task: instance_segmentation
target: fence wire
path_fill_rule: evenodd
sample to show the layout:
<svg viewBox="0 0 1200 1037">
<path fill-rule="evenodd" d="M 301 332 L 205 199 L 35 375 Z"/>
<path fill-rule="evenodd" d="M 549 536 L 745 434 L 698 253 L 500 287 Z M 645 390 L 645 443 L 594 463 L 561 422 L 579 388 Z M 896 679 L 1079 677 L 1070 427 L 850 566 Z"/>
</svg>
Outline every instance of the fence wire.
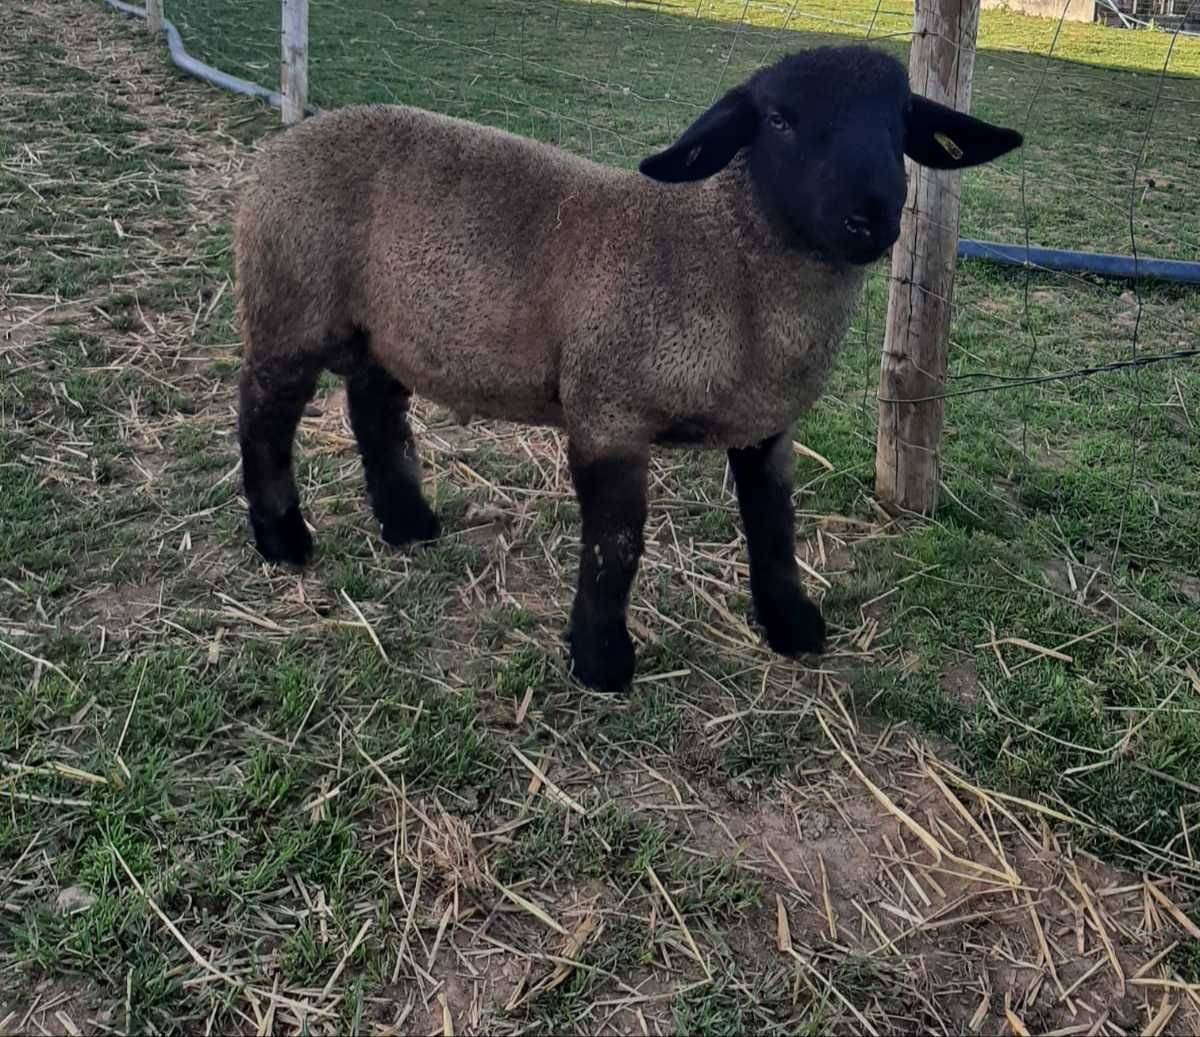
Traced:
<svg viewBox="0 0 1200 1037">
<path fill-rule="evenodd" d="M 843 39 L 868 39 L 904 58 L 912 29 L 912 5 L 897 0 L 417 0 L 310 0 L 310 102 L 322 108 L 362 102 L 406 102 L 545 140 L 588 157 L 627 168 L 677 134 L 723 90 L 781 54 Z M 1111 545 L 1129 541 L 1129 514 L 1196 505 L 1172 487 L 1170 466 L 1194 462 L 1200 366 L 1189 360 L 1200 337 L 1200 306 L 1192 289 L 1106 280 L 1030 267 L 1011 270 L 962 261 L 955 288 L 944 468 L 959 500 L 1000 501 L 994 467 L 1046 458 L 1071 447 L 1078 428 L 1089 428 L 1092 473 L 1125 499 L 1116 528 L 1095 531 Z M 1200 39 L 1178 31 L 1104 29 L 1068 20 L 1064 0 L 1056 19 L 989 10 L 981 18 L 972 100 L 975 115 L 1025 130 L 1027 144 L 1018 154 L 962 175 L 961 236 L 1047 247 L 1200 261 Z M 198 58 L 263 85 L 277 85 L 279 56 L 279 0 L 167 0 L 167 11 Z M 862 456 L 856 478 L 871 468 L 888 273 L 884 265 L 870 278 L 843 365 L 822 407 L 823 419 L 858 438 Z M 983 373 L 1009 392 L 959 390 L 954 381 Z M 1142 363 L 1142 351 L 1174 363 Z M 1146 532 L 1131 549 L 1150 550 Z"/>
</svg>

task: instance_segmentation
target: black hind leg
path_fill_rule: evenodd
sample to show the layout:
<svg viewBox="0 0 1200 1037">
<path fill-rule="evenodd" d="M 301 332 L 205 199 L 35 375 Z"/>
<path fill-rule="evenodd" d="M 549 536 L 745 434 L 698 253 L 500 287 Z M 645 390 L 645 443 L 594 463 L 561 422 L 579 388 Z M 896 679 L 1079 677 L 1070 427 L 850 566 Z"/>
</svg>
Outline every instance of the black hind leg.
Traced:
<svg viewBox="0 0 1200 1037">
<path fill-rule="evenodd" d="M 242 371 L 240 388 L 239 435 L 242 457 L 244 489 L 249 503 L 249 516 L 258 550 L 267 561 L 304 565 L 312 555 L 313 542 L 302 516 L 292 470 L 292 454 L 295 432 L 304 408 L 314 392 L 319 370 L 294 361 L 263 368 L 248 362 Z"/>
<path fill-rule="evenodd" d="M 347 390 L 350 418 L 363 462 L 368 492 L 374 513 L 381 525 L 383 538 L 394 546 L 435 539 L 439 532 L 439 522 L 421 495 L 421 468 L 408 419 L 410 391 L 374 361 L 367 361 L 347 376 Z"/>
</svg>

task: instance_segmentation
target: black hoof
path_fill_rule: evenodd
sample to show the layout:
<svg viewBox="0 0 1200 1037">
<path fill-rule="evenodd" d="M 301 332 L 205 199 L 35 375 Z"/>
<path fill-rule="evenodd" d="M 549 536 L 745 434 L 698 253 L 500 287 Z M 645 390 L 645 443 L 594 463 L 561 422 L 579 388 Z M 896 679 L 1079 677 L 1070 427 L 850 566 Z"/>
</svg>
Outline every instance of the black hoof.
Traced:
<svg viewBox="0 0 1200 1037">
<path fill-rule="evenodd" d="M 267 562 L 304 566 L 310 559 L 313 552 L 313 539 L 305 524 L 299 507 L 294 505 L 280 517 L 266 520 L 250 512 L 250 519 L 258 551 Z"/>
<path fill-rule="evenodd" d="M 438 518 L 422 499 L 415 504 L 387 515 L 381 519 L 381 536 L 390 545 L 398 549 L 414 543 L 435 540 L 440 534 L 441 528 Z"/>
<path fill-rule="evenodd" d="M 583 684 L 597 691 L 614 692 L 625 690 L 631 683 L 635 668 L 635 654 L 633 644 L 623 622 L 598 625 L 573 624 L 568 634 L 568 640 L 574 676 Z"/>
<path fill-rule="evenodd" d="M 825 650 L 826 628 L 820 610 L 803 592 L 798 586 L 789 583 L 771 589 L 756 601 L 756 613 L 765 631 L 768 644 L 776 652 L 782 655 L 821 654 Z"/>
</svg>

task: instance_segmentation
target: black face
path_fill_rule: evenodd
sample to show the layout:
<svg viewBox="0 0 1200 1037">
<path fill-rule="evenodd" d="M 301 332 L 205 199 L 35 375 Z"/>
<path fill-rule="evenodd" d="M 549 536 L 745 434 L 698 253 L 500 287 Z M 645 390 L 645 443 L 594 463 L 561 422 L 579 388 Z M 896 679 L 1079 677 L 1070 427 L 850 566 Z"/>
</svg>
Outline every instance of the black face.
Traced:
<svg viewBox="0 0 1200 1037">
<path fill-rule="evenodd" d="M 821 48 L 787 57 L 731 91 L 694 122 L 674 146 L 643 161 L 641 171 L 654 179 L 670 182 L 696 180 L 716 173 L 744 148 L 759 204 L 787 241 L 831 263 L 861 265 L 878 260 L 897 239 L 906 189 L 904 156 L 934 168 L 961 168 L 989 161 L 1021 145 L 1021 134 L 984 123 L 911 93 L 904 67 L 889 55 L 863 46 Z"/>
<path fill-rule="evenodd" d="M 775 221 L 797 245 L 833 261 L 864 265 L 877 259 L 896 241 L 906 189 L 904 162 L 905 114 L 911 100 L 906 76 L 897 64 L 886 59 L 870 70 L 871 80 L 852 90 L 844 79 L 822 76 L 821 63 L 773 69 L 750 84 L 749 92 L 757 122 L 748 162 L 761 199 Z"/>
</svg>

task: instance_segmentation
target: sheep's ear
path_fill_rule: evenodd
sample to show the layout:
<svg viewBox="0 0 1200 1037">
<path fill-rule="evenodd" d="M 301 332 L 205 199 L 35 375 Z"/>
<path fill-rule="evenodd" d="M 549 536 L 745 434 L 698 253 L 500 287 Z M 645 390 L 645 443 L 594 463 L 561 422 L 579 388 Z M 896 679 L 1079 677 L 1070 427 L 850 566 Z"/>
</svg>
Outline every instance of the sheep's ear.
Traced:
<svg viewBox="0 0 1200 1037">
<path fill-rule="evenodd" d="M 699 117 L 670 148 L 642 160 L 639 166 L 640 172 L 655 180 L 666 182 L 694 181 L 711 176 L 725 167 L 742 147 L 750 143 L 754 135 L 756 124 L 755 107 L 747 90 L 739 87 L 730 91 Z"/>
<path fill-rule="evenodd" d="M 1024 137 L 1015 130 L 993 125 L 915 94 L 906 123 L 905 153 L 915 162 L 923 166 L 939 169 L 957 169 L 988 163 L 1022 145 Z"/>
</svg>

